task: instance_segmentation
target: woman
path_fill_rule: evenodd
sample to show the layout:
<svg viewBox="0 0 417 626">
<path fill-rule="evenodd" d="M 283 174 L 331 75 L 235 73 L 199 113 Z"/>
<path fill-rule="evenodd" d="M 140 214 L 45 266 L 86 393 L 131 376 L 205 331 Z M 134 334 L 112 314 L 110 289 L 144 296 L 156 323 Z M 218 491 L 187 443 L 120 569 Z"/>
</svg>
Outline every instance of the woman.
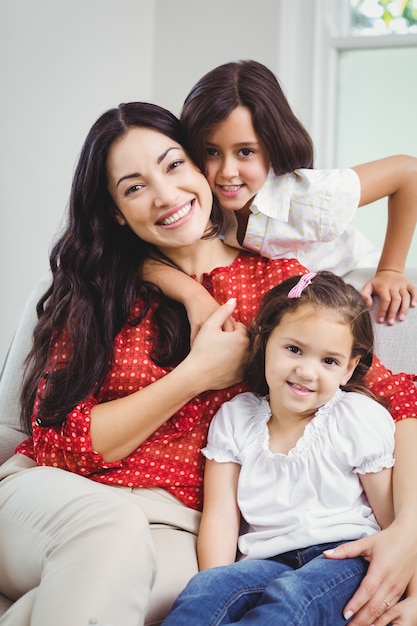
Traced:
<svg viewBox="0 0 417 626">
<path fill-rule="evenodd" d="M 0 590 L 17 601 L 1 620 L 0 624 L 84 625 L 89 619 L 120 626 L 144 624 L 152 588 L 154 613 L 148 613 L 147 623 L 155 623 L 166 613 L 178 592 L 196 570 L 195 543 L 200 513 L 203 463 L 200 449 L 205 443 L 209 423 L 221 403 L 247 388 L 240 383 L 247 350 L 246 330 L 264 294 L 278 281 L 307 271 L 294 260 L 268 260 L 227 247 L 216 235 L 220 226 L 218 215 L 211 215 L 212 195 L 206 179 L 185 154 L 178 120 L 155 105 L 132 103 L 110 110 L 99 118 L 87 136 L 73 180 L 68 226 L 51 253 L 52 285 L 42 301 L 22 397 L 23 418 L 33 426 L 33 436 L 18 447 L 16 456 L 1 467 Z M 139 276 L 143 259 L 153 256 L 163 258 L 204 284 L 217 301 L 224 304 L 204 325 L 189 350 L 189 326 L 184 310 Z M 390 539 L 407 529 L 414 511 L 405 498 L 408 482 L 399 472 L 397 519 L 385 541 L 384 536 L 368 546 L 375 556 L 375 571 L 383 569 L 395 573 L 395 583 L 386 580 L 361 602 L 390 593 L 390 601 L 398 598 L 412 574 L 412 557 L 417 548 L 413 535 L 396 550 L 397 560 L 390 566 L 384 555 L 393 556 Z M 397 417 L 416 415 L 412 383 L 405 378 L 391 377 L 382 367 L 374 369 L 370 384 L 377 393 L 393 397 L 392 409 Z M 403 568 L 394 566 L 401 556 Z M 407 449 L 402 462 L 409 464 Z"/>
</svg>

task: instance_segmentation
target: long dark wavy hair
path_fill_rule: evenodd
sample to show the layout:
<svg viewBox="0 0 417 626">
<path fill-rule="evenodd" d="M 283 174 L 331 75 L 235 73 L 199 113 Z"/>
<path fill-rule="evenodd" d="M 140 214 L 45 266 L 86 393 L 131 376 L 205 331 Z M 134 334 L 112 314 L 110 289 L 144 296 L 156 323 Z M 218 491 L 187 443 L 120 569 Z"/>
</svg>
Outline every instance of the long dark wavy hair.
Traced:
<svg viewBox="0 0 417 626">
<path fill-rule="evenodd" d="M 215 68 L 203 76 L 193 87 L 185 100 L 180 118 L 185 134 L 187 150 L 202 171 L 206 171 L 207 152 L 206 147 L 208 132 L 215 126 L 226 119 L 237 106 L 244 106 L 250 110 L 255 131 L 268 152 L 272 168 L 277 175 L 288 173 L 298 168 L 312 168 L 314 157 L 313 143 L 308 133 L 293 112 L 274 73 L 261 63 L 251 60 L 244 60 L 224 64 Z"/>
<path fill-rule="evenodd" d="M 34 331 L 32 350 L 28 356 L 25 376 L 21 397 L 21 413 L 22 425 L 30 430 L 32 413 L 38 385 L 44 378 L 46 385 L 36 417 L 39 424 L 47 426 L 62 423 L 75 405 L 100 387 L 113 357 L 113 342 L 116 335 L 127 321 L 133 325 L 140 322 L 157 297 L 156 319 L 159 327 L 152 356 L 155 361 L 164 366 L 176 365 L 189 352 L 189 324 L 183 307 L 165 297 L 154 284 L 140 280 L 140 268 L 143 260 L 152 255 L 159 255 L 156 248 L 140 238 L 126 225 L 120 225 L 115 218 L 116 208 L 109 193 L 106 171 L 107 158 L 111 146 L 133 127 L 146 127 L 157 130 L 184 146 L 182 129 L 178 119 L 168 111 L 155 105 L 146 103 L 126 103 L 105 112 L 94 124 L 88 134 L 81 152 L 74 176 L 70 195 L 68 220 L 65 230 L 54 246 L 50 255 L 52 283 L 37 305 L 38 321 Z M 59 335 L 65 337 L 67 358 L 64 365 L 58 354 L 57 366 L 51 368 L 49 363 L 52 340 Z M 139 319 L 129 320 L 129 311 L 137 297 L 143 298 L 144 306 Z M 221 218 L 213 210 L 211 235 L 217 234 L 221 226 Z"/>
<path fill-rule="evenodd" d="M 265 359 L 266 347 L 270 334 L 280 323 L 284 314 L 293 312 L 303 305 L 308 304 L 320 311 L 330 312 L 339 321 L 348 325 L 352 331 L 353 343 L 351 357 L 359 357 L 359 361 L 349 381 L 340 388 L 346 391 L 355 391 L 376 399 L 365 386 L 364 378 L 372 363 L 374 348 L 374 334 L 371 316 L 366 304 L 361 295 L 355 288 L 333 273 L 326 271 L 321 271 L 313 278 L 311 283 L 303 289 L 299 298 L 289 298 L 287 293 L 299 282 L 300 276 L 291 277 L 270 290 L 264 298 L 260 310 L 250 329 L 250 354 L 246 369 L 246 375 L 252 391 L 263 396 L 268 394 L 269 390 L 265 375 Z"/>
</svg>

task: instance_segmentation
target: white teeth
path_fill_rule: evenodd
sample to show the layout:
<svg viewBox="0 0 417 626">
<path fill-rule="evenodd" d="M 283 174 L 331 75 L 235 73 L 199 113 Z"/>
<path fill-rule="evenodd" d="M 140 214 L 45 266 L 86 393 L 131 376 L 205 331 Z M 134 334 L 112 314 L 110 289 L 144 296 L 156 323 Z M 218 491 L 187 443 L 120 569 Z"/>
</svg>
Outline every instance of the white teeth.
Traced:
<svg viewBox="0 0 417 626">
<path fill-rule="evenodd" d="M 176 222 L 183 217 L 188 214 L 191 210 L 191 203 L 189 203 L 177 212 L 172 215 L 161 222 L 161 224 L 166 225 L 170 225 Z"/>
<path fill-rule="evenodd" d="M 237 191 L 241 188 L 241 185 L 226 186 L 224 185 L 222 186 L 221 186 L 224 191 L 232 192 Z"/>
</svg>

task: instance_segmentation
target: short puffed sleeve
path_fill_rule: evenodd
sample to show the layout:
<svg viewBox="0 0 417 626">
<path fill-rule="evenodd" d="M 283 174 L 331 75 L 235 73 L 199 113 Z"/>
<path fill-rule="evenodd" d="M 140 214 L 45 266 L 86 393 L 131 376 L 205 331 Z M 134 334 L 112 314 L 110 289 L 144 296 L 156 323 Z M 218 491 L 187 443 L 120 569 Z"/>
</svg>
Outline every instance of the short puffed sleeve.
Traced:
<svg viewBox="0 0 417 626">
<path fill-rule="evenodd" d="M 256 416 L 260 404 L 265 401 L 250 392 L 246 392 L 236 396 L 231 400 L 223 404 L 212 420 L 208 433 L 207 446 L 201 450 L 203 454 L 206 458 L 220 462 L 232 462 L 241 464 L 241 452 L 253 429 L 257 427 Z"/>
<path fill-rule="evenodd" d="M 329 435 L 333 446 L 342 462 L 353 469 L 354 473 L 363 474 L 380 471 L 385 468 L 391 468 L 394 464 L 394 442 L 395 424 L 390 414 L 382 405 L 368 397 L 358 393 L 351 392 L 340 394 L 334 408 L 333 417 L 329 424 Z"/>
</svg>

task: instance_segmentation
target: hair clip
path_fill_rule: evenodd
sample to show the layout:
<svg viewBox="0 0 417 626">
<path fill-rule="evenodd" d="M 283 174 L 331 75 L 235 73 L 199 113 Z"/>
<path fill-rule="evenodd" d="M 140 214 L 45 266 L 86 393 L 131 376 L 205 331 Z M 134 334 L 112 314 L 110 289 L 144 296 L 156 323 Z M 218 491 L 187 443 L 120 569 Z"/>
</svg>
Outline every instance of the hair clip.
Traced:
<svg viewBox="0 0 417 626">
<path fill-rule="evenodd" d="M 312 280 L 317 274 L 317 273 L 312 272 L 302 275 L 296 285 L 289 291 L 288 296 L 290 298 L 298 298 L 301 296 L 302 292 L 307 286 L 311 284 Z"/>
</svg>

